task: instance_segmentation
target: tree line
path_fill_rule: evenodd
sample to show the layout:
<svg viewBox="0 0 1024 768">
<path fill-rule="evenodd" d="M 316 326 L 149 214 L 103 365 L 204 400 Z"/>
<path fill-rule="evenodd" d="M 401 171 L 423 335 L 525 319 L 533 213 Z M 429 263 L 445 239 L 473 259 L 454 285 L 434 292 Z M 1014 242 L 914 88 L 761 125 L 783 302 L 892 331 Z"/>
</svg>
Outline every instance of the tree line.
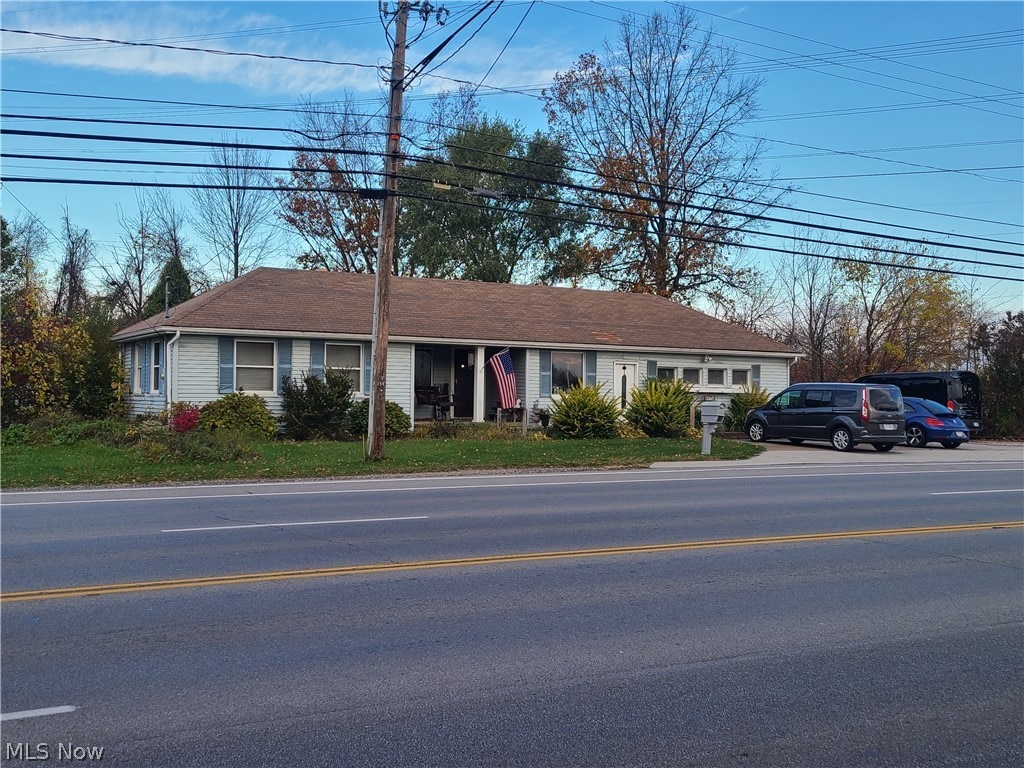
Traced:
<svg viewBox="0 0 1024 768">
<path fill-rule="evenodd" d="M 591 285 L 658 295 L 699 307 L 788 344 L 804 355 L 792 370 L 792 380 L 848 380 L 870 371 L 971 368 L 985 374 L 988 396 L 1011 416 L 995 418 L 1004 432 L 1024 432 L 1019 383 L 1021 314 L 992 319 L 971 284 L 920 240 L 863 236 L 851 244 L 801 232 L 772 259 L 756 262 L 743 251 L 787 194 L 766 164 L 764 142 L 740 138 L 740 128 L 757 115 L 759 80 L 737 74 L 735 53 L 698 27 L 688 11 L 675 7 L 647 18 L 624 17 L 617 37 L 600 52 L 584 54 L 542 94 L 549 130 L 528 132 L 519 123 L 483 113 L 471 86 L 438 96 L 426 115 L 407 114 L 402 135 L 409 149 L 399 175 L 400 211 L 393 265 L 396 274 L 451 279 Z M 381 200 L 366 191 L 382 188 L 383 118 L 360 114 L 353 97 L 331 106 L 306 101 L 291 128 L 296 148 L 286 175 L 278 175 L 264 155 L 237 139 L 221 141 L 194 180 L 189 211 L 164 194 L 139 192 L 135 211 L 118 210 L 119 244 L 101 257 L 88 232 L 73 225 L 67 211 L 56 233 L 31 218 L 4 222 L 3 269 L 4 422 L 65 406 L 92 414 L 118 403 L 119 364 L 108 338 L 117 328 L 155 314 L 268 261 L 284 259 L 301 268 L 373 273 L 377 254 Z M 52 274 L 39 268 L 51 247 L 59 253 Z"/>
</svg>

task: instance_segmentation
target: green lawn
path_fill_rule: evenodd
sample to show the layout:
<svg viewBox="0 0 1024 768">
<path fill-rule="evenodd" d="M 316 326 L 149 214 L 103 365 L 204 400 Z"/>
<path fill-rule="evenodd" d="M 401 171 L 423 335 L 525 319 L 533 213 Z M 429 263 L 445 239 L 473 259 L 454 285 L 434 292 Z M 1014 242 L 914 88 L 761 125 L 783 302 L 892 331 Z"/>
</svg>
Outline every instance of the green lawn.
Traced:
<svg viewBox="0 0 1024 768">
<path fill-rule="evenodd" d="M 408 439 L 387 443 L 385 461 L 366 462 L 361 444 L 322 442 L 298 443 L 275 441 L 254 445 L 259 458 L 243 462 L 175 463 L 149 460 L 134 448 L 115 448 L 89 441 L 70 445 L 30 445 L 4 446 L 0 458 L 0 482 L 4 488 L 73 486 L 241 479 L 307 478 L 492 469 L 643 467 L 659 461 L 748 458 L 761 452 L 764 448 L 750 443 L 715 438 L 711 457 L 700 456 L 700 440 L 643 439 L 639 440 L 551 440 Z"/>
</svg>

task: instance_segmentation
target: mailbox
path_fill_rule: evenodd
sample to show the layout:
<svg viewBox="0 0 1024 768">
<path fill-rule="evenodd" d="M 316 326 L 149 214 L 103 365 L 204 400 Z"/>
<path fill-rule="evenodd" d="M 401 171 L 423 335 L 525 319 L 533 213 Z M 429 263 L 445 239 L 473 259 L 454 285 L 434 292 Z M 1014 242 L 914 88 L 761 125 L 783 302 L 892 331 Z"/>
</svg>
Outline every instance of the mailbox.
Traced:
<svg viewBox="0 0 1024 768">
<path fill-rule="evenodd" d="M 714 400 L 700 402 L 701 416 L 701 422 L 706 425 L 716 425 L 721 423 L 725 416 L 727 407 L 725 402 Z"/>
</svg>

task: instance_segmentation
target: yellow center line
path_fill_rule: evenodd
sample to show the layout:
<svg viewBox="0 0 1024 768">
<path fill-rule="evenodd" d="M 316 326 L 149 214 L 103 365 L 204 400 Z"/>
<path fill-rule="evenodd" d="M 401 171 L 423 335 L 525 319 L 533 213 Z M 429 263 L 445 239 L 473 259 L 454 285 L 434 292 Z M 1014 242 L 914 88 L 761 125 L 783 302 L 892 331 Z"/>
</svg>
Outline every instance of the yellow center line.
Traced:
<svg viewBox="0 0 1024 768">
<path fill-rule="evenodd" d="M 860 538 L 964 532 L 1024 527 L 1024 520 L 922 527 L 914 527 L 695 541 L 657 544 L 511 554 L 436 560 L 360 565 L 325 568 L 239 574 L 234 575 L 33 590 L 0 594 L 0 602 L 7 603 L 148 591 L 242 584 L 281 580 L 332 577 L 454 567 L 464 567 L 562 559 L 670 552 L 699 549 L 812 542 Z"/>
</svg>

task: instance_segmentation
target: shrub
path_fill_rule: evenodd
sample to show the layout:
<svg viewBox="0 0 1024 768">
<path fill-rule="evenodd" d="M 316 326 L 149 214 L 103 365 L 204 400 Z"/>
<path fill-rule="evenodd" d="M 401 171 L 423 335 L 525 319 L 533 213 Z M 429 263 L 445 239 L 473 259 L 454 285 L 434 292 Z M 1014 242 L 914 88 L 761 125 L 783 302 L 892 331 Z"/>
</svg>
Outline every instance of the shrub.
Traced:
<svg viewBox="0 0 1024 768">
<path fill-rule="evenodd" d="M 633 391 L 630 403 L 625 413 L 626 421 L 650 437 L 682 438 L 686 436 L 689 430 L 690 410 L 695 398 L 690 385 L 682 381 L 668 381 L 651 378 L 646 380 L 644 386 Z"/>
<path fill-rule="evenodd" d="M 616 436 L 621 439 L 647 439 L 647 434 L 627 421 L 619 421 L 616 425 Z"/>
<path fill-rule="evenodd" d="M 620 411 L 613 397 L 603 393 L 598 386 L 589 386 L 577 385 L 554 395 L 549 424 L 552 436 L 565 439 L 614 438 Z"/>
<path fill-rule="evenodd" d="M 250 433 L 226 429 L 219 429 L 213 433 L 196 430 L 180 433 L 149 434 L 139 442 L 139 450 L 146 459 L 152 462 L 162 462 L 183 463 L 187 462 L 214 463 L 230 461 L 244 461 L 257 458 L 258 454 L 249 444 Z"/>
<path fill-rule="evenodd" d="M 408 437 L 412 428 L 412 423 L 408 415 L 398 404 L 392 401 L 385 401 L 385 439 L 392 440 Z M 352 407 L 349 416 L 349 428 L 353 435 L 365 436 L 368 432 L 369 414 L 369 400 L 357 401 Z"/>
<path fill-rule="evenodd" d="M 748 412 L 767 403 L 770 398 L 769 392 L 757 385 L 753 385 L 749 387 L 744 387 L 742 391 L 732 397 L 723 420 L 723 428 L 727 431 L 737 432 L 742 431 Z"/>
<path fill-rule="evenodd" d="M 221 430 L 233 430 L 262 438 L 272 438 L 276 431 L 276 422 L 264 399 L 256 395 L 249 395 L 242 393 L 230 393 L 215 401 L 208 403 L 200 409 L 199 424 L 201 429 L 210 432 Z"/>
<path fill-rule="evenodd" d="M 200 408 L 197 404 L 186 402 L 176 402 L 171 405 L 169 417 L 169 424 L 172 432 L 177 433 L 182 433 L 191 431 L 195 429 L 199 426 L 200 414 Z"/>
<path fill-rule="evenodd" d="M 453 419 L 442 419 L 440 420 L 433 420 L 428 423 L 425 428 L 426 436 L 433 439 L 454 439 L 459 437 L 464 430 L 462 423 Z"/>
<path fill-rule="evenodd" d="M 327 370 L 325 380 L 307 372 L 300 381 L 285 380 L 282 390 L 282 405 L 284 413 L 281 420 L 285 435 L 296 440 L 318 439 L 339 440 L 351 440 L 353 436 L 351 431 L 350 414 L 353 405 L 352 386 L 348 376 L 333 370 Z"/>
<path fill-rule="evenodd" d="M 29 432 L 28 426 L 24 424 L 11 424 L 0 430 L 0 445 L 7 446 L 15 446 L 24 445 L 28 442 Z"/>
</svg>

